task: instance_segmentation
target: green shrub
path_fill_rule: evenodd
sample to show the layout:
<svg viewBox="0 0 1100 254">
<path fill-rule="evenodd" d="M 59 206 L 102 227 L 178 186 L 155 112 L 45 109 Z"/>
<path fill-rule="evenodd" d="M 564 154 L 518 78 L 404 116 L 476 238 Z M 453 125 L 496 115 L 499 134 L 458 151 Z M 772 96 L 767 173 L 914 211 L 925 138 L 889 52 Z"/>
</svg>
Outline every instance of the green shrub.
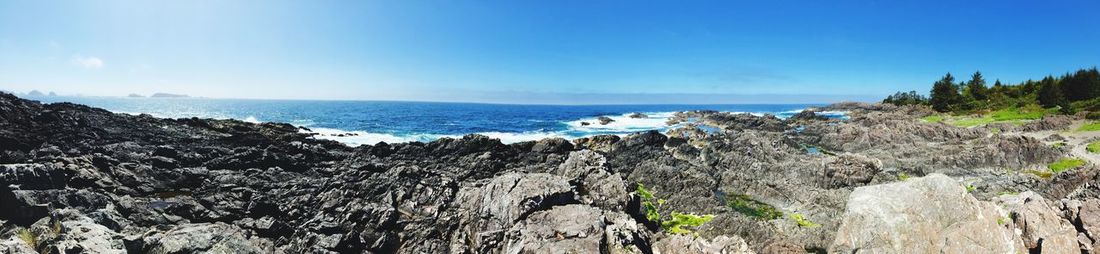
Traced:
<svg viewBox="0 0 1100 254">
<path fill-rule="evenodd" d="M 802 214 L 796 213 L 792 213 L 789 217 L 796 222 L 797 225 L 804 228 L 813 228 L 821 226 L 805 218 Z"/>
<path fill-rule="evenodd" d="M 663 215 L 660 212 L 661 206 L 662 208 L 666 200 L 656 198 L 653 193 L 645 188 L 644 185 L 639 183 L 636 187 L 636 193 L 641 199 L 643 208 L 645 209 L 645 215 L 646 219 L 656 223 L 665 231 L 672 234 L 684 234 L 693 233 L 693 231 L 684 228 L 685 226 L 690 227 L 697 227 L 713 219 L 714 215 L 702 215 L 686 214 L 673 211 L 669 216 L 670 220 L 665 220 Z"/>
<path fill-rule="evenodd" d="M 1067 145 L 1067 144 L 1063 142 L 1059 142 L 1051 145 L 1052 148 L 1061 148 Z"/>
<path fill-rule="evenodd" d="M 1063 158 L 1051 164 L 1048 164 L 1048 168 L 1055 174 L 1059 173 L 1082 166 L 1086 163 L 1084 160 L 1076 158 Z"/>
<path fill-rule="evenodd" d="M 727 205 L 735 211 L 760 220 L 770 220 L 777 219 L 783 216 L 783 213 L 773 206 L 767 204 L 753 199 L 747 195 L 741 194 L 727 195 Z"/>
<path fill-rule="evenodd" d="M 1086 118 L 1092 120 L 1100 120 L 1100 111 L 1093 111 L 1086 114 Z"/>
<path fill-rule="evenodd" d="M 904 172 L 901 172 L 897 174 L 897 179 L 900 181 L 905 181 L 911 178 L 911 176 Z"/>
<path fill-rule="evenodd" d="M 965 187 L 968 193 L 974 192 L 976 189 L 976 187 L 975 186 L 971 184 L 967 184 Z"/>
<path fill-rule="evenodd" d="M 1100 141 L 1095 141 L 1087 144 L 1086 149 L 1088 152 L 1093 153 L 1100 153 Z"/>
</svg>

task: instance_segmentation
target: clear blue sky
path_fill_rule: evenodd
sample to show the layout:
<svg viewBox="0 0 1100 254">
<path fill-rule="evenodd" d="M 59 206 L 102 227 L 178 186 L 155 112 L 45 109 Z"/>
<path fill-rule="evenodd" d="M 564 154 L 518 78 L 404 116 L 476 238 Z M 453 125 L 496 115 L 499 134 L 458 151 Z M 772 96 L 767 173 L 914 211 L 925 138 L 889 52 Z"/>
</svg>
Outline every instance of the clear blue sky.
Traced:
<svg viewBox="0 0 1100 254">
<path fill-rule="evenodd" d="M 873 100 L 902 89 L 926 92 L 932 82 L 948 71 L 962 77 L 981 69 L 987 78 L 1015 82 L 1100 64 L 1100 1 L 1073 1 L 531 1 L 14 1 L 0 1 L 0 89 L 19 92 L 35 89 L 66 94 L 103 95 L 166 92 L 212 97 L 315 99 L 361 99 L 554 103 L 597 103 L 604 97 L 620 102 L 815 102 L 844 99 Z"/>
</svg>

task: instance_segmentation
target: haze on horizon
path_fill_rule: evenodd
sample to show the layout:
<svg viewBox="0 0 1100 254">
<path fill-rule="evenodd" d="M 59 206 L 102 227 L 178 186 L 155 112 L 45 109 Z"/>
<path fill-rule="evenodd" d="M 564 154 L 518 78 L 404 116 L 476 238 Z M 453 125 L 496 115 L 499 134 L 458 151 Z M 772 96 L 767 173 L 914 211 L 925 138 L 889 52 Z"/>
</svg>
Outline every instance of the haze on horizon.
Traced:
<svg viewBox="0 0 1100 254">
<path fill-rule="evenodd" d="M 786 103 L 877 100 L 893 92 L 915 90 L 926 94 L 931 83 L 947 72 L 966 77 L 978 69 L 988 78 L 1010 83 L 1100 65 L 1100 20 L 1094 17 L 1100 1 L 924 1 L 914 2 L 866 1 L 834 2 L 810 1 L 702 1 L 698 2 L 568 1 L 344 1 L 334 2 L 268 1 L 0 1 L 0 90 L 20 92 L 36 90 L 70 94 L 120 96 L 160 92 L 226 98 L 397 100 L 564 104 L 725 103 Z"/>
</svg>

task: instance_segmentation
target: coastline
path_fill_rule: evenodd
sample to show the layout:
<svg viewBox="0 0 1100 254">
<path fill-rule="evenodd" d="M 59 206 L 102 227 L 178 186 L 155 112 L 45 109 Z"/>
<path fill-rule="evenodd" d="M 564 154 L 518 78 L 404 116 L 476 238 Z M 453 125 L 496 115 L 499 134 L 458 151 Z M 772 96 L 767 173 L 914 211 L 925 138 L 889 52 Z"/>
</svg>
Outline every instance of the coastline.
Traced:
<svg viewBox="0 0 1100 254">
<path fill-rule="evenodd" d="M 927 107 L 853 103 L 824 106 L 818 112 L 849 112 L 846 119 L 829 119 L 808 110 L 785 118 L 707 111 L 679 112 L 672 119 L 695 119 L 669 129 L 573 139 L 551 138 L 506 144 L 481 134 L 439 138 L 433 141 L 353 146 L 314 138 L 289 124 L 191 118 L 170 119 L 120 114 L 76 104 L 41 104 L 0 93 L 0 139 L 6 144 L 0 153 L 0 200 L 14 208 L 0 212 L 0 250 L 25 250 L 27 246 L 18 236 L 24 229 L 36 240 L 32 250 L 74 248 L 144 252 L 227 251 L 241 253 L 362 252 L 438 253 L 443 252 L 533 252 L 547 249 L 613 253 L 684 252 L 728 253 L 806 251 L 850 252 L 854 250 L 896 252 L 916 249 L 1002 252 L 1039 251 L 1080 251 L 1095 245 L 1100 225 L 1100 191 L 1095 156 L 1086 156 L 1084 165 L 1048 174 L 1033 174 L 1064 158 L 1088 155 L 1083 146 L 1097 137 L 1072 131 L 1084 121 L 1067 115 L 1050 117 L 1016 126 L 1002 125 L 965 128 L 919 120 L 934 113 Z M 686 235 L 665 227 L 678 213 L 710 218 L 699 224 L 683 225 Z M 657 221 L 649 218 L 640 186 L 659 201 Z M 901 217 L 909 227 L 890 222 Z"/>
</svg>

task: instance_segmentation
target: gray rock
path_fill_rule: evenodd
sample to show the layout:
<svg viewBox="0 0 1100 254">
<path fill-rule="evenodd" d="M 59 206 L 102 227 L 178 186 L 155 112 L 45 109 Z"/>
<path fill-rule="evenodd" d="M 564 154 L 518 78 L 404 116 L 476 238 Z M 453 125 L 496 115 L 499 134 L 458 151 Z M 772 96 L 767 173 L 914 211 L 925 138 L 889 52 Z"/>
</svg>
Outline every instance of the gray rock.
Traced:
<svg viewBox="0 0 1100 254">
<path fill-rule="evenodd" d="M 582 205 L 565 205 L 553 207 L 549 210 L 532 213 L 526 220 L 515 225 L 508 234 L 503 253 L 599 253 L 601 248 L 601 242 L 604 238 L 605 217 L 600 209 Z"/>
<path fill-rule="evenodd" d="M 967 193 L 966 189 L 955 180 L 941 174 L 933 174 L 928 176 L 895 183 L 858 187 L 850 195 L 847 208 L 830 252 L 841 253 L 985 253 L 1015 253 L 1024 251 L 1011 231 L 997 223 L 998 219 L 1004 216 L 993 203 L 979 201 Z"/>
<path fill-rule="evenodd" d="M 265 253 L 261 249 L 248 240 L 248 236 L 238 227 L 222 223 L 200 223 L 198 224 L 182 224 L 162 233 L 157 233 L 145 239 L 144 252 L 149 253 L 167 254 L 174 253 Z"/>
<path fill-rule="evenodd" d="M 1078 233 L 1070 222 L 1060 216 L 1061 210 L 1053 204 L 1034 192 L 1029 191 L 1016 195 L 1004 195 L 997 198 L 997 203 L 1006 208 L 1015 228 L 1020 230 L 1020 236 L 1026 248 L 1039 250 L 1043 253 L 1080 253 L 1080 248 L 1077 237 Z"/>
<path fill-rule="evenodd" d="M 598 121 L 600 125 L 606 125 L 610 123 L 616 121 L 606 116 L 601 116 L 597 118 L 597 122 Z"/>
<path fill-rule="evenodd" d="M 702 253 L 723 254 L 746 253 L 753 253 L 743 239 L 736 236 L 729 236 L 721 235 L 709 240 L 699 237 L 688 235 L 668 235 L 656 241 L 653 245 L 653 254 L 677 254 Z"/>
</svg>

